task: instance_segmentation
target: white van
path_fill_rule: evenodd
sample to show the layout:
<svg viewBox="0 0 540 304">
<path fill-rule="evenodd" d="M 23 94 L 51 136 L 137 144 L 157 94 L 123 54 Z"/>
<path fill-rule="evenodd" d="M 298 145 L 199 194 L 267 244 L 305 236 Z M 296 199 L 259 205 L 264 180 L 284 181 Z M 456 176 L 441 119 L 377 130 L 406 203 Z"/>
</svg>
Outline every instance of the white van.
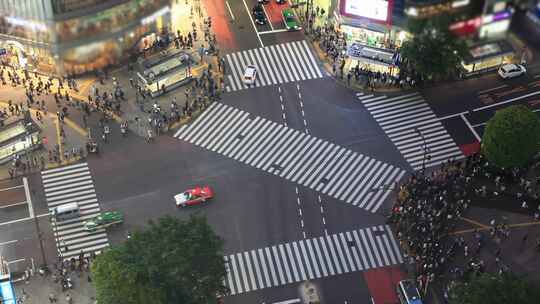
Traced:
<svg viewBox="0 0 540 304">
<path fill-rule="evenodd" d="M 71 203 L 60 205 L 55 208 L 54 208 L 52 212 L 57 221 L 62 221 L 74 218 L 79 216 L 80 208 L 79 210 L 79 206 L 76 202 L 72 202 L 74 203 Z"/>
</svg>

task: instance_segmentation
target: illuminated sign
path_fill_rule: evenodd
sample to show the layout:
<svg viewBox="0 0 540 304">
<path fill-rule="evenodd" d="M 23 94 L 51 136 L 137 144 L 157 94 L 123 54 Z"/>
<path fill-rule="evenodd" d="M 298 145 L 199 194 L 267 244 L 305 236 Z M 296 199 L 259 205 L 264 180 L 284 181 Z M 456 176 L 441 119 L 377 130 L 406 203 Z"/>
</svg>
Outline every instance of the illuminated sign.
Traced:
<svg viewBox="0 0 540 304">
<path fill-rule="evenodd" d="M 12 25 L 16 26 L 20 26 L 25 28 L 36 32 L 39 31 L 47 31 L 47 28 L 45 24 L 30 20 L 24 19 L 17 17 L 7 16 L 6 15 L 5 20 Z"/>
<path fill-rule="evenodd" d="M 393 0 L 342 0 L 340 3 L 340 11 L 342 15 L 353 18 L 365 18 L 381 23 L 387 23 L 391 20 Z"/>
<path fill-rule="evenodd" d="M 167 6 L 142 19 L 141 22 L 144 25 L 152 23 L 160 17 L 170 12 L 171 10 L 169 6 Z"/>
</svg>

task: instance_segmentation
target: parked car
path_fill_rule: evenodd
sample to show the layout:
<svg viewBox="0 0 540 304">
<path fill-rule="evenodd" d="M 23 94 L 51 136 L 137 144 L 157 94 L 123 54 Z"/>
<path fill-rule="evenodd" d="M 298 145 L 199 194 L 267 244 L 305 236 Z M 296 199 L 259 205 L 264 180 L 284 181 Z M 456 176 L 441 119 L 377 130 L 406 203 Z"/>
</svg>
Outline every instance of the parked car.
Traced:
<svg viewBox="0 0 540 304">
<path fill-rule="evenodd" d="M 501 78 L 505 79 L 517 77 L 525 74 L 526 73 L 526 69 L 523 65 L 515 64 L 504 64 L 499 68 L 498 73 L 499 74 Z"/>
</svg>

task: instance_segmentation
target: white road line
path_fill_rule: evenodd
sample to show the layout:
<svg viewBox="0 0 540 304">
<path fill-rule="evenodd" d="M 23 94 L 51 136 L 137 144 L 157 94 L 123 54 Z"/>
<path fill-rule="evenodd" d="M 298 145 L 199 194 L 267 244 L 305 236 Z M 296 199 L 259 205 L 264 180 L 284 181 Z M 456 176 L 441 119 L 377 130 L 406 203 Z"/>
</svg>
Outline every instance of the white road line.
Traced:
<svg viewBox="0 0 540 304">
<path fill-rule="evenodd" d="M 462 114 L 461 117 L 467 126 L 473 134 L 478 141 L 479 142 L 481 142 L 481 138 L 473 127 L 465 116 L 465 115 Z"/>
<path fill-rule="evenodd" d="M 520 100 L 532 96 L 539 95 L 540 93 L 540 91 L 535 91 L 537 92 L 534 92 L 507 100 L 496 103 L 489 105 L 473 109 L 474 112 L 480 111 L 494 107 L 505 104 Z"/>
<path fill-rule="evenodd" d="M 230 6 L 228 1 L 225 1 L 227 7 L 233 21 L 235 20 L 235 17 Z"/>
<path fill-rule="evenodd" d="M 17 186 L 10 187 L 8 188 L 4 188 L 0 189 L 0 192 L 5 191 L 6 191 L 10 190 L 24 187 L 24 185 L 19 185 Z"/>
<path fill-rule="evenodd" d="M 478 94 L 482 94 L 497 90 L 502 88 L 509 87 L 507 86 L 509 85 L 506 84 L 496 87 L 484 90 L 478 92 Z"/>
<path fill-rule="evenodd" d="M 540 78 L 540 74 L 536 75 L 534 77 L 536 80 L 536 78 Z"/>
<path fill-rule="evenodd" d="M 258 32 L 254 21 L 250 11 L 247 5 L 245 0 L 242 0 L 246 9 L 248 15 L 252 24 L 254 30 L 261 45 L 261 47 L 264 47 L 264 45 L 260 37 L 260 36 L 259 32 Z"/>
<path fill-rule="evenodd" d="M 293 299 L 277 302 L 271 303 L 274 304 L 289 304 L 300 303 L 301 301 L 298 297 L 297 299 Z"/>
<path fill-rule="evenodd" d="M 264 13 L 266 16 L 267 21 L 270 26 L 272 33 L 274 30 L 274 28 L 270 19 L 270 18 L 267 17 L 269 16 L 265 8 L 265 5 L 262 5 L 262 6 Z"/>
<path fill-rule="evenodd" d="M 469 112 L 467 111 L 462 112 L 458 113 L 445 116 L 438 118 L 439 122 L 440 121 L 452 118 L 463 115 L 464 114 L 468 114 Z"/>
<path fill-rule="evenodd" d="M 28 181 L 26 177 L 23 177 L 23 184 L 24 186 L 26 199 L 28 203 L 29 216 L 30 218 L 34 218 L 35 216 L 32 200 L 28 184 Z"/>
<path fill-rule="evenodd" d="M 288 30 L 286 29 L 280 29 L 274 30 L 271 22 L 269 22 L 271 26 L 272 30 L 270 31 L 263 31 L 258 33 L 261 35 L 266 34 L 279 33 L 284 32 L 288 32 Z M 265 12 L 266 14 L 266 11 Z"/>
<path fill-rule="evenodd" d="M 472 126 L 473 128 L 480 127 L 488 124 L 486 123 L 488 122 L 483 122 L 485 123 L 481 123 L 473 125 Z"/>
<path fill-rule="evenodd" d="M 18 242 L 18 240 L 10 240 L 12 241 L 8 241 L 0 243 L 0 246 L 3 246 L 11 244 Z"/>
</svg>

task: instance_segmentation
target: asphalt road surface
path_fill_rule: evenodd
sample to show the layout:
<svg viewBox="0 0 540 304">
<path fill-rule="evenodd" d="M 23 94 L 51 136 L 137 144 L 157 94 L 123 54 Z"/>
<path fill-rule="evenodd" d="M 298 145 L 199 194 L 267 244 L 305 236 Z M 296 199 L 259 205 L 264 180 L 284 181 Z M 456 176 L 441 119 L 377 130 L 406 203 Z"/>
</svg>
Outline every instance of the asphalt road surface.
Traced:
<svg viewBox="0 0 540 304">
<path fill-rule="evenodd" d="M 125 241 L 128 232 L 142 228 L 149 220 L 168 215 L 186 218 L 193 214 L 203 214 L 225 242 L 224 256 L 229 272 L 225 282 L 232 292 L 225 303 L 299 303 L 301 282 L 309 279 L 317 286 L 324 303 L 370 303 L 373 297 L 376 303 L 395 300 L 394 283 L 403 275 L 398 271 L 402 258 L 394 238 L 385 223 L 385 214 L 391 205 L 395 182 L 414 171 L 434 167 L 449 159 L 459 159 L 471 152 L 481 137 L 485 123 L 497 110 L 513 104 L 528 104 L 536 110 L 539 106 L 540 68 L 532 65 L 525 77 L 502 81 L 495 74 L 425 89 L 386 94 L 352 91 L 337 84 L 322 67 L 302 33 L 285 31 L 281 16 L 282 7 L 273 3 L 264 7 L 269 24 L 256 26 L 250 13 L 255 1 L 241 0 L 206 0 L 205 5 L 213 19 L 216 35 L 227 64 L 226 89 L 221 100 L 190 124 L 149 144 L 136 137 L 118 138 L 104 147 L 105 153 L 99 156 L 91 155 L 85 162 L 29 176 L 34 212 L 38 217 L 48 259 L 108 248 Z M 31 259 L 41 260 L 35 223 L 31 220 L 28 201 L 18 187 L 21 181 L 11 181 L 0 185 L 2 198 L 0 215 L 1 247 L 5 257 L 23 270 Z M 82 232 L 82 222 L 96 212 L 119 209 L 125 216 L 124 224 L 109 231 Z M 197 185 L 210 185 L 216 194 L 214 199 L 199 206 L 177 209 L 172 196 Z M 83 207 L 82 217 L 65 223 L 50 223 L 47 211 L 55 206 L 73 200 L 79 201 Z M 249 87 L 242 82 L 243 69 L 250 64 L 257 65 L 259 73 L 257 82 Z"/>
</svg>

